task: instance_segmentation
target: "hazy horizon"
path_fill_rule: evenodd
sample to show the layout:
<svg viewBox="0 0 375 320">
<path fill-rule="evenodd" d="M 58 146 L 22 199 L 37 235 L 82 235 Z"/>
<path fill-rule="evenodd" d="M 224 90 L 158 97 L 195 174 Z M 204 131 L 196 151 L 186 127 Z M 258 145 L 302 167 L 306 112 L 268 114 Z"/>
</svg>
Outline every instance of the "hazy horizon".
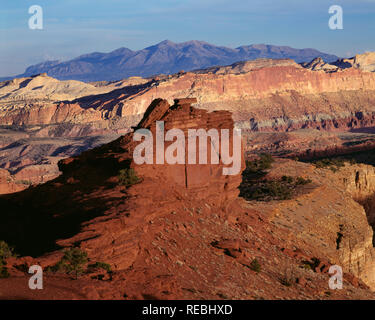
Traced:
<svg viewBox="0 0 375 320">
<path fill-rule="evenodd" d="M 223 0 L 186 0 L 182 1 L 162 0 L 157 3 L 129 0 L 124 1 L 116 0 L 103 1 L 93 0 L 41 0 L 36 3 L 28 0 L 3 3 L 1 9 L 0 36 L 3 44 L 0 50 L 0 77 L 22 74 L 28 66 L 48 60 L 56 60 L 65 61 L 91 52 L 110 52 L 119 48 L 125 47 L 135 51 L 154 45 L 166 39 L 178 43 L 194 40 L 204 41 L 214 45 L 235 48 L 243 45 L 264 44 L 293 47 L 298 49 L 311 48 L 327 53 L 343 57 L 347 57 L 367 51 L 375 51 L 375 43 L 373 35 L 375 31 L 375 0 L 354 0 L 329 1 L 319 0 L 314 3 L 302 3 L 296 0 L 275 1 L 265 0 L 242 1 L 236 0 L 229 3 Z M 344 30 L 332 30 L 328 29 L 329 7 L 334 4 L 343 6 L 344 14 Z M 28 13 L 29 6 L 39 4 L 43 9 L 43 30 L 29 30 L 28 21 L 32 14 Z"/>
</svg>

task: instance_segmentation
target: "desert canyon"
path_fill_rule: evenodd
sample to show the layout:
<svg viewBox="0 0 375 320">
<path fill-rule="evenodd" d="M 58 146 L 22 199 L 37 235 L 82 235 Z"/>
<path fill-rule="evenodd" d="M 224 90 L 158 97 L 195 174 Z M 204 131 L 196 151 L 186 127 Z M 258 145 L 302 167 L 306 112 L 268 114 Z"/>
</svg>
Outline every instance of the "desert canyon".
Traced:
<svg viewBox="0 0 375 320">
<path fill-rule="evenodd" d="M 18 256 L 5 260 L 9 276 L 0 280 L 0 299 L 216 299 L 374 299 L 375 281 L 374 227 L 375 223 L 375 164 L 370 155 L 375 146 L 375 54 L 371 52 L 327 63 L 320 57 L 300 64 L 290 59 L 260 59 L 166 75 L 135 77 L 113 81 L 82 82 L 74 80 L 58 80 L 43 73 L 0 82 L 0 203 L 2 210 L 0 238 L 13 247 Z M 136 143 L 132 140 L 135 128 L 146 128 L 154 132 L 157 120 L 164 120 L 167 128 L 179 128 L 185 131 L 191 128 L 237 128 L 242 130 L 241 175 L 221 176 L 222 165 L 136 165 L 131 157 Z M 109 266 L 111 271 L 96 267 L 89 268 L 77 280 L 66 274 L 53 271 L 64 256 L 63 248 L 80 248 L 92 264 L 102 262 Z M 25 286 L 26 268 L 36 263 L 46 270 L 46 290 L 31 293 Z M 344 286 L 342 290 L 329 290 L 329 268 L 333 265 L 343 266 Z M 254 172 L 249 166 L 265 154 L 272 158 L 270 167 Z M 136 182 L 125 185 L 121 183 L 120 171 L 136 174 Z M 253 189 L 278 191 L 272 199 L 264 197 Z M 341 162 L 316 162 L 320 159 L 342 156 Z M 281 194 L 286 186 L 290 188 L 287 195 Z M 353 154 L 358 161 L 350 161 Z"/>
</svg>

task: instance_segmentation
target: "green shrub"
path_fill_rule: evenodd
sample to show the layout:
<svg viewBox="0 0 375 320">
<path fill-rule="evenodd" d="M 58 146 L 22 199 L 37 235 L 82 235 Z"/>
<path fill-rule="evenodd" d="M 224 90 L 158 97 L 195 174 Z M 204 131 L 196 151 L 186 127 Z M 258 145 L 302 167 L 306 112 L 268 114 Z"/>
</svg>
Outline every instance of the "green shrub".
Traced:
<svg viewBox="0 0 375 320">
<path fill-rule="evenodd" d="M 17 184 L 30 185 L 28 186 L 32 185 L 32 182 L 28 180 L 17 180 L 16 179 L 15 184 Z"/>
<path fill-rule="evenodd" d="M 273 200 L 286 200 L 291 199 L 292 194 L 292 190 L 288 186 L 288 185 L 281 182 L 277 180 L 273 180 L 271 181 L 265 181 L 258 184 L 250 194 L 250 199 L 262 201 Z"/>
<path fill-rule="evenodd" d="M 313 162 L 314 165 L 318 168 L 328 168 L 332 171 L 334 172 L 338 171 L 341 167 L 345 166 L 345 160 L 342 158 L 324 158 L 326 159 L 321 159 Z"/>
<path fill-rule="evenodd" d="M 310 260 L 312 261 L 305 261 L 307 260 L 302 261 L 302 267 L 306 269 L 309 269 L 315 272 L 315 269 L 319 266 L 321 262 L 319 258 L 314 257 Z"/>
<path fill-rule="evenodd" d="M 292 183 L 293 181 L 293 177 L 289 176 L 287 176 L 283 175 L 281 180 L 288 183 Z"/>
<path fill-rule="evenodd" d="M 119 171 L 118 180 L 120 185 L 127 187 L 128 187 L 135 184 L 140 182 L 140 180 L 137 176 L 135 171 L 131 168 L 126 168 Z"/>
<path fill-rule="evenodd" d="M 108 272 L 108 273 L 112 272 L 111 267 L 109 264 L 102 262 L 95 262 L 94 264 L 90 264 L 88 267 L 88 269 L 102 269 Z"/>
<path fill-rule="evenodd" d="M 307 263 L 304 261 L 301 266 L 301 268 L 308 270 L 312 270 L 312 269 L 311 265 Z"/>
<path fill-rule="evenodd" d="M 5 265 L 5 261 L 1 260 L 0 261 L 0 278 L 8 278 L 10 275 L 6 266 Z"/>
<path fill-rule="evenodd" d="M 4 241 L 0 241 L 0 278 L 8 278 L 10 275 L 6 266 L 6 259 L 7 259 L 11 257 L 15 257 L 14 250 Z"/>
<path fill-rule="evenodd" d="M 311 179 L 305 179 L 302 177 L 297 177 L 295 183 L 298 185 L 305 185 L 313 182 L 312 181 Z"/>
<path fill-rule="evenodd" d="M 260 158 L 250 161 L 246 161 L 246 168 L 245 173 L 250 174 L 260 174 L 267 170 L 271 168 L 274 161 L 273 157 L 271 155 L 263 153 L 258 157 Z"/>
<path fill-rule="evenodd" d="M 76 280 L 84 271 L 84 266 L 88 261 L 87 257 L 87 253 L 83 251 L 78 248 L 72 248 L 64 250 L 64 255 L 61 260 L 51 267 L 47 268 L 47 271 L 56 272 L 61 272 L 69 274 L 75 274 Z"/>
<path fill-rule="evenodd" d="M 249 266 L 250 269 L 258 273 L 261 271 L 261 266 L 257 259 L 256 259 L 252 260 L 252 261 Z"/>
<path fill-rule="evenodd" d="M 14 257 L 15 255 L 14 253 L 14 249 L 9 246 L 5 241 L 0 241 L 0 260 L 6 260 L 7 258 Z"/>
<path fill-rule="evenodd" d="M 84 273 L 89 273 L 96 269 L 104 269 L 107 273 L 112 274 L 111 266 L 109 264 L 102 262 L 96 262 L 91 264 L 87 264 L 89 260 L 87 257 L 87 253 L 78 248 L 71 248 L 64 250 L 64 256 L 55 265 L 47 267 L 46 270 L 48 272 L 74 274 L 76 279 L 78 279 L 78 276 Z M 84 267 L 87 265 L 87 268 Z"/>
<path fill-rule="evenodd" d="M 244 197 L 247 200 L 267 201 L 278 200 L 288 200 L 292 198 L 293 194 L 295 194 L 299 186 L 308 184 L 312 182 L 312 180 L 299 177 L 295 178 L 290 176 L 282 176 L 282 178 L 273 180 L 261 180 L 243 181 L 240 187 L 240 196 Z"/>
</svg>

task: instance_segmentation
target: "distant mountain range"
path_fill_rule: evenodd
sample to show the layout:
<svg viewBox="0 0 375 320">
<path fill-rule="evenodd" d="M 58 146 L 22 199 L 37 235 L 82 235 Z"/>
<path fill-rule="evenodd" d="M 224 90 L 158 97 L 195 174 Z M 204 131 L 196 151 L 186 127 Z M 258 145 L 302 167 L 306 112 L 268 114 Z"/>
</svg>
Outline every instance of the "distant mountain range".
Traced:
<svg viewBox="0 0 375 320">
<path fill-rule="evenodd" d="M 183 70 L 187 71 L 219 65 L 228 65 L 239 61 L 252 60 L 259 58 L 270 58 L 274 59 L 289 58 L 299 63 L 310 61 L 316 57 L 320 57 L 327 62 L 337 61 L 337 56 L 324 53 L 314 49 L 297 49 L 285 46 L 278 46 L 259 44 L 239 47 L 235 49 L 221 46 L 217 46 L 201 41 L 192 41 L 181 43 L 175 43 L 167 40 L 160 43 L 138 51 L 133 51 L 127 48 L 121 48 L 108 53 L 101 53 L 97 52 L 86 54 L 65 62 L 55 61 L 47 61 L 28 67 L 25 72 L 17 77 L 23 77 L 45 72 L 50 76 L 62 80 L 73 79 L 83 81 L 117 80 L 133 76 L 147 77 L 158 74 L 172 74 Z"/>
</svg>

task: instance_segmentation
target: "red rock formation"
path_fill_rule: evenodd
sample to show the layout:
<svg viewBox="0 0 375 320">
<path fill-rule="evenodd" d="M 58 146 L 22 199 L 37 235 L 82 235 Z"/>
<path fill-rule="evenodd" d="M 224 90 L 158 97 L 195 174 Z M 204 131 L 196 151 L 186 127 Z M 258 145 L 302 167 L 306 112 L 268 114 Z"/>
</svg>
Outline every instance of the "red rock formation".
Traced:
<svg viewBox="0 0 375 320">
<path fill-rule="evenodd" d="M 317 59 L 305 68 L 288 59 L 278 60 L 263 59 L 237 63 L 231 66 L 219 67 L 167 76 L 156 77 L 150 80 L 142 79 L 113 83 L 98 83 L 96 87 L 92 86 L 93 94 L 82 97 L 77 83 L 72 87 L 71 95 L 76 94 L 77 99 L 66 102 L 46 100 L 40 98 L 47 96 L 49 86 L 44 86 L 45 94 L 35 100 L 25 92 L 24 100 L 10 101 L 0 99 L 0 125 L 41 126 L 32 131 L 33 135 L 39 137 L 79 137 L 114 134 L 124 134 L 141 119 L 148 106 L 155 98 L 160 97 L 172 103 L 174 98 L 180 96 L 197 98 L 196 106 L 210 111 L 225 110 L 232 112 L 236 126 L 251 132 L 293 132 L 299 129 L 311 129 L 328 132 L 338 132 L 355 130 L 375 126 L 375 73 L 366 71 L 371 69 L 374 55 L 368 54 L 350 60 L 346 66 L 336 65 L 334 70 Z M 312 147 L 297 147 L 303 156 L 310 152 L 320 154 L 330 153 L 336 149 L 347 150 L 346 142 L 335 137 L 327 146 L 315 146 L 314 140 L 308 142 Z M 295 155 L 294 151 L 276 145 L 276 153 Z M 32 81 L 46 81 L 48 77 L 36 78 Z M 52 79 L 53 85 L 60 88 L 61 84 Z M 10 156 L 7 162 L 12 163 L 16 160 Z M 247 150 L 253 149 L 253 145 L 249 144 Z M 29 165 L 38 165 L 37 160 Z M 278 138 L 271 144 L 278 144 Z M 6 85 L 2 90 L 6 93 Z M 14 170 L 19 167 L 10 167 Z M 21 82 L 16 79 L 15 83 Z"/>
<path fill-rule="evenodd" d="M 78 241 L 91 255 L 99 260 L 104 259 L 120 269 L 127 268 L 131 264 L 132 256 L 137 256 L 136 235 L 127 231 L 125 236 L 121 230 L 124 212 L 132 216 L 139 216 L 149 220 L 154 214 L 159 215 L 162 208 L 168 211 L 181 206 L 182 201 L 205 201 L 225 210 L 238 196 L 238 187 L 241 181 L 241 174 L 233 175 L 222 175 L 223 164 L 178 164 L 174 165 L 164 164 L 150 164 L 137 165 L 132 162 L 133 151 L 138 142 L 133 141 L 133 132 L 105 146 L 86 152 L 75 158 L 69 158 L 60 162 L 59 167 L 63 173 L 61 177 L 36 189 L 28 190 L 23 196 L 33 201 L 45 192 L 51 195 L 45 204 L 47 210 L 45 214 L 42 206 L 34 208 L 36 216 L 41 218 L 44 214 L 58 216 L 62 220 L 69 219 L 69 212 L 74 209 L 83 198 L 97 192 L 108 192 L 120 200 L 123 196 L 122 191 L 123 187 L 117 186 L 117 176 L 121 168 L 125 168 L 131 165 L 142 180 L 141 184 L 135 185 L 126 191 L 130 198 L 122 205 L 105 209 L 100 205 L 103 214 L 113 218 L 95 225 L 94 229 L 80 233 L 70 240 L 60 241 L 60 244 L 68 245 Z M 209 113 L 205 110 L 198 110 L 190 107 L 191 99 L 176 100 L 176 104 L 171 108 L 166 100 L 157 100 L 150 106 L 151 110 L 139 125 L 148 128 L 155 134 L 155 120 L 165 121 L 165 131 L 174 128 L 179 128 L 185 132 L 187 137 L 187 129 L 195 128 L 200 129 L 231 129 L 230 141 L 232 141 L 233 121 L 229 112 L 223 111 Z M 50 213 L 50 205 L 54 206 L 61 201 L 65 203 L 62 208 Z M 57 228 L 56 234 L 65 233 L 51 220 L 51 228 Z M 122 237 L 132 237 L 130 246 Z M 244 167 L 243 154 L 241 154 L 241 171 Z M 134 231 L 141 230 L 144 226 L 136 225 Z M 112 236 L 108 237 L 105 230 L 111 230 Z M 72 198 L 64 199 L 66 194 L 72 194 Z M 111 188 L 107 190 L 109 182 Z M 82 191 L 88 189 L 89 193 Z M 169 147 L 166 142 L 165 148 Z M 43 247 L 47 245 L 40 243 Z M 53 247 L 53 243 L 48 244 Z M 122 212 L 121 216 L 117 215 Z"/>
<path fill-rule="evenodd" d="M 108 144 L 60 162 L 61 176 L 45 184 L 31 188 L 15 195 L 0 196 L 0 205 L 3 209 L 0 230 L 1 237 L 16 248 L 17 253 L 34 256 L 7 261 L 12 278 L 0 280 L 0 295 L 10 298 L 17 296 L 32 299 L 46 299 L 45 292 L 50 292 L 49 298 L 61 298 L 61 292 L 67 293 L 65 298 L 86 299 L 193 299 L 326 298 L 328 277 L 325 266 L 335 263 L 338 255 L 335 242 L 336 228 L 342 221 L 348 225 L 354 221 L 366 232 L 366 244 L 371 232 L 363 214 L 346 195 L 344 200 L 356 208 L 353 221 L 348 215 L 338 215 L 343 207 L 335 207 L 334 216 L 319 210 L 324 200 L 321 195 L 328 192 L 338 204 L 342 192 L 324 185 L 298 197 L 301 207 L 292 200 L 281 205 L 246 203 L 237 198 L 240 176 L 223 176 L 221 170 L 223 166 L 207 164 L 195 170 L 187 165 L 137 165 L 131 161 L 136 144 L 131 133 Z M 79 280 L 70 280 L 68 276 L 45 274 L 45 291 L 31 294 L 21 268 L 36 263 L 44 267 L 54 265 L 62 256 L 56 244 L 65 247 L 78 246 L 89 254 L 90 263 L 97 261 L 110 263 L 114 272 L 103 281 L 91 277 L 98 277 L 98 271 L 86 274 Z M 164 120 L 167 128 L 234 128 L 230 113 L 223 111 L 210 113 L 189 107 L 192 100 L 179 99 L 171 109 L 166 101 L 159 100 L 153 104 L 140 124 L 155 133 L 155 120 Z M 343 299 L 351 292 L 350 298 L 374 298 L 365 285 L 351 276 L 356 286 L 346 281 L 344 289 L 330 293 L 332 298 Z M 127 188 L 118 184 L 118 171 L 131 166 L 142 181 Z M 294 165 L 290 162 L 280 164 L 284 171 L 276 170 L 272 174 L 287 174 L 296 169 L 305 176 L 313 171 L 308 164 Z M 320 257 L 319 271 L 301 269 L 302 259 L 311 259 Z M 344 233 L 343 244 L 356 240 L 358 254 L 362 239 L 350 229 Z M 290 289 L 286 290 L 283 277 L 290 270 L 294 271 Z M 319 213 L 325 224 L 319 225 L 319 219 L 312 219 Z M 303 224 L 299 222 L 304 218 L 309 220 Z M 345 245 L 343 253 L 349 253 L 348 249 Z M 320 174 L 313 179 L 319 182 Z"/>
<path fill-rule="evenodd" d="M 0 194 L 5 194 L 17 192 L 25 189 L 29 186 L 27 185 L 22 183 L 22 181 L 18 181 L 18 184 L 15 180 L 14 177 L 12 177 L 8 171 L 3 169 L 0 169 Z"/>
</svg>

